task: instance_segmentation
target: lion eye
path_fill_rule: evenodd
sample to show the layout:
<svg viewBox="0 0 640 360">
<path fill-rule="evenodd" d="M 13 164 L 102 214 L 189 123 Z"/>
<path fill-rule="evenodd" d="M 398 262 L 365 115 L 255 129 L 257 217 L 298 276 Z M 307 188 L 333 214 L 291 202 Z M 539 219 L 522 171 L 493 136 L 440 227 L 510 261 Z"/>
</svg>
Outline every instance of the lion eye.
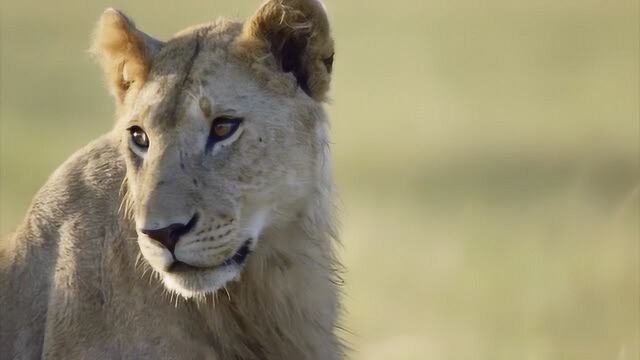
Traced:
<svg viewBox="0 0 640 360">
<path fill-rule="evenodd" d="M 147 135 L 141 128 L 137 126 L 134 126 L 128 129 L 130 133 L 131 137 L 131 141 L 138 147 L 142 149 L 147 149 L 149 146 L 149 140 Z"/>
<path fill-rule="evenodd" d="M 219 117 L 221 118 L 217 118 L 213 121 L 210 133 L 210 138 L 215 142 L 223 140 L 233 135 L 238 129 L 242 119 L 236 118 Z"/>
<path fill-rule="evenodd" d="M 227 123 L 223 123 L 221 124 L 215 124 L 213 127 L 213 131 L 216 137 L 224 137 L 228 135 L 231 132 L 232 128 L 232 124 Z"/>
</svg>

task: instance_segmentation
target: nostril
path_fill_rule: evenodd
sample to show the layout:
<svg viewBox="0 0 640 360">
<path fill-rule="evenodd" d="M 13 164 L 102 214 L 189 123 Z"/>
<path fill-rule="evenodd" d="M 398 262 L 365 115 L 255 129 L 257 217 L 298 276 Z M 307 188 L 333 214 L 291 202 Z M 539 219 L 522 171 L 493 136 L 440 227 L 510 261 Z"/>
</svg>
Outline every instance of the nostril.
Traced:
<svg viewBox="0 0 640 360">
<path fill-rule="evenodd" d="M 160 243 L 170 251 L 173 252 L 175 248 L 175 246 L 179 239 L 182 230 L 185 226 L 184 224 L 173 224 L 169 226 L 161 229 L 147 230 L 144 229 L 140 231 L 145 234 L 154 240 Z"/>
<path fill-rule="evenodd" d="M 174 253 L 175 247 L 181 236 L 187 233 L 194 228 L 197 222 L 198 218 L 196 213 L 187 224 L 176 223 L 160 229 L 142 229 L 141 232 L 154 240 L 159 242 L 171 252 Z"/>
</svg>

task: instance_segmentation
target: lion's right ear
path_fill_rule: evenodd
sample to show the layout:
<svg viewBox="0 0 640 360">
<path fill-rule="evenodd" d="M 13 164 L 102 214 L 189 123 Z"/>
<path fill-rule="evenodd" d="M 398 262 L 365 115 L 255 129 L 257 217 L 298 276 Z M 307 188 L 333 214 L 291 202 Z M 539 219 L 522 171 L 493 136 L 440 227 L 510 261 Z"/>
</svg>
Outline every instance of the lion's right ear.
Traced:
<svg viewBox="0 0 640 360">
<path fill-rule="evenodd" d="M 120 11 L 110 8 L 102 14 L 96 29 L 91 52 L 97 57 L 103 68 L 110 90 L 119 105 L 123 102 L 128 91 L 133 88 L 140 88 L 145 81 L 148 74 L 152 58 L 163 45 L 161 41 L 157 40 L 137 29 L 134 23 Z"/>
</svg>

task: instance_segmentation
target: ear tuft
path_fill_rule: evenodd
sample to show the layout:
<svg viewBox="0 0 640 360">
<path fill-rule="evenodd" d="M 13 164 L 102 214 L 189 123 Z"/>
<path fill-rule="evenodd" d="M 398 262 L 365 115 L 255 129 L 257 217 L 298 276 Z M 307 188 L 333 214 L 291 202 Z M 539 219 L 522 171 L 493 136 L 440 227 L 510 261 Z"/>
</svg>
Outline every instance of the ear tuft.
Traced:
<svg viewBox="0 0 640 360">
<path fill-rule="evenodd" d="M 162 46 L 161 42 L 138 30 L 133 22 L 124 13 L 112 8 L 108 8 L 103 13 L 96 28 L 91 52 L 97 57 L 102 66 L 111 91 L 120 105 L 123 101 L 128 91 L 133 87 L 141 87 L 146 80 L 152 58 Z"/>
<path fill-rule="evenodd" d="M 329 88 L 334 53 L 334 44 L 330 34 L 329 22 L 324 7 L 319 0 L 269 0 L 260 7 L 255 15 L 245 24 L 239 40 L 239 44 L 254 51 L 262 49 L 266 49 L 273 57 L 280 71 L 294 75 L 300 88 L 313 98 L 319 101 L 323 101 Z"/>
</svg>

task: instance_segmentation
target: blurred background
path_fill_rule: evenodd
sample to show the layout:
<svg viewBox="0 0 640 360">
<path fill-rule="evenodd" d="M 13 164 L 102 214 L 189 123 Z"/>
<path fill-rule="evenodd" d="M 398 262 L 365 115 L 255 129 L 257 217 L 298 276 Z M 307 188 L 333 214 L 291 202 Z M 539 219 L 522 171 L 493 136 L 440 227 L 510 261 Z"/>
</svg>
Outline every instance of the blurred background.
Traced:
<svg viewBox="0 0 640 360">
<path fill-rule="evenodd" d="M 337 44 L 332 100 L 328 107 L 333 123 L 333 148 L 342 224 L 341 257 L 345 265 L 345 334 L 354 349 L 351 359 L 526 359 L 631 360 L 640 357 L 639 235 L 640 219 L 639 6 L 636 0 L 398 0 L 394 1 L 326 0 Z M 32 196 L 52 171 L 74 151 L 113 126 L 113 104 L 102 83 L 102 74 L 87 54 L 94 23 L 103 9 L 114 5 L 129 14 L 143 30 L 163 39 L 187 26 L 225 16 L 244 19 L 258 7 L 258 0 L 53 1 L 5 0 L 1 4 L 0 101 L 0 235 L 11 232 L 23 216 Z"/>
</svg>

